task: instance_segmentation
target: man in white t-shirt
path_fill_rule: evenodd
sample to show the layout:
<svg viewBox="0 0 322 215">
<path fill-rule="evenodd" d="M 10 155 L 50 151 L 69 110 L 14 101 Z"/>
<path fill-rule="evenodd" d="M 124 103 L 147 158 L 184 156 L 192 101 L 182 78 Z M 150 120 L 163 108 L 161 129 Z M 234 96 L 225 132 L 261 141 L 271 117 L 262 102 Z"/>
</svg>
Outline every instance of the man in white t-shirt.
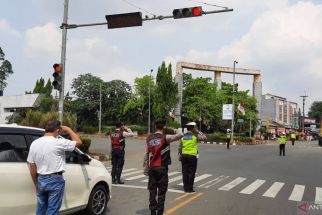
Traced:
<svg viewBox="0 0 322 215">
<path fill-rule="evenodd" d="M 62 175 L 65 169 L 65 151 L 73 151 L 75 147 L 79 147 L 82 143 L 78 135 L 70 128 L 66 126 L 62 126 L 60 122 L 56 120 L 53 120 L 46 123 L 44 136 L 32 142 L 27 159 L 30 167 L 30 172 L 36 188 L 37 196 L 37 206 L 36 215 L 58 215 L 61 206 L 64 193 L 65 182 Z M 72 140 L 57 138 L 61 132 L 65 132 L 69 134 Z"/>
</svg>

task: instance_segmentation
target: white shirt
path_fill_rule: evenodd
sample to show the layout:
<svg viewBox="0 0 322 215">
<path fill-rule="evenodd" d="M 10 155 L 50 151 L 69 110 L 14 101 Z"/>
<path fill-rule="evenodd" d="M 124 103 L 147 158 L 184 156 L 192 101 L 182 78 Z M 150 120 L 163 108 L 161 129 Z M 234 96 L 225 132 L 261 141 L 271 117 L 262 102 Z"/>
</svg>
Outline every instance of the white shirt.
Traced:
<svg viewBox="0 0 322 215">
<path fill-rule="evenodd" d="M 44 136 L 32 142 L 29 152 L 27 160 L 30 163 L 35 163 L 37 167 L 37 174 L 49 174 L 57 172 L 64 171 L 65 167 L 65 151 L 73 151 L 76 146 L 76 141 L 71 141 L 67 139 L 60 138 L 56 138 L 52 136 Z"/>
</svg>

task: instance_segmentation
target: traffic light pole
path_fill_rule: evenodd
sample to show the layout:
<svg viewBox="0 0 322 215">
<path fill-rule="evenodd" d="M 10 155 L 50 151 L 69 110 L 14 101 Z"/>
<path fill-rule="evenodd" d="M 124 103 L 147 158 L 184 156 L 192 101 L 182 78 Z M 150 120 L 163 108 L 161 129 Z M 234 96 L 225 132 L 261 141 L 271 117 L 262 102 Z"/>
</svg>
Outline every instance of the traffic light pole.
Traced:
<svg viewBox="0 0 322 215">
<path fill-rule="evenodd" d="M 65 76 L 65 70 L 66 52 L 66 47 L 67 35 L 68 23 L 67 25 L 68 17 L 68 6 L 69 0 L 65 0 L 64 5 L 64 15 L 62 27 L 62 41 L 61 60 L 61 65 L 62 69 L 61 74 L 61 89 L 59 93 L 59 102 L 58 107 L 59 119 L 63 124 L 63 114 L 64 98 L 64 94 Z"/>
</svg>

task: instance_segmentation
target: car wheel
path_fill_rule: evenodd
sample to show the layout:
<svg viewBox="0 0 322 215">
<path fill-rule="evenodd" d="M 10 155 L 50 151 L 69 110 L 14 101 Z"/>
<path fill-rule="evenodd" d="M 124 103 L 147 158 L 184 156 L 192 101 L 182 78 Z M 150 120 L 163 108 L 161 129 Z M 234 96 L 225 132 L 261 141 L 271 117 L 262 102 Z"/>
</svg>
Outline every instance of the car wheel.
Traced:
<svg viewBox="0 0 322 215">
<path fill-rule="evenodd" d="M 91 193 L 88 204 L 86 210 L 87 214 L 92 215 L 102 215 L 106 213 L 107 204 L 109 200 L 109 195 L 107 189 L 102 185 L 99 185 L 95 186 Z"/>
</svg>

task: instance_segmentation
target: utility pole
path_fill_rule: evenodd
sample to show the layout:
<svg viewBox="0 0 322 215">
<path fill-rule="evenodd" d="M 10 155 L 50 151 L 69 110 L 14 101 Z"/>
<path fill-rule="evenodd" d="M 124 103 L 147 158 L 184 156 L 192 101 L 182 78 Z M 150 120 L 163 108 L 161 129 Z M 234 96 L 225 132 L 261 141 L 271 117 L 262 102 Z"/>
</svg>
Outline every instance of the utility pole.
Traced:
<svg viewBox="0 0 322 215">
<path fill-rule="evenodd" d="M 238 65 L 238 61 L 235 60 L 233 66 L 233 86 L 232 101 L 232 115 L 231 130 L 231 143 L 233 143 L 234 139 L 234 101 L 235 85 L 235 68 L 237 63 Z"/>
<path fill-rule="evenodd" d="M 102 85 L 100 82 L 100 105 L 99 109 L 100 107 L 99 112 L 99 135 L 101 132 L 101 126 L 102 122 L 101 124 L 102 112 Z"/>
<path fill-rule="evenodd" d="M 63 124 L 63 114 L 64 96 L 64 92 L 65 78 L 65 74 L 66 68 L 65 70 L 66 53 L 66 49 L 67 33 L 68 23 L 67 25 L 68 17 L 68 6 L 69 0 L 65 0 L 64 5 L 64 16 L 62 26 L 62 41 L 61 60 L 61 68 L 62 66 L 61 75 L 61 79 L 62 84 L 61 85 L 61 89 L 59 95 L 59 102 L 58 107 L 59 119 Z"/>
<path fill-rule="evenodd" d="M 149 106 L 148 115 L 148 135 L 150 135 L 151 131 L 151 77 L 153 70 L 153 69 L 150 70 L 149 87 L 149 96 L 148 101 L 149 99 L 149 103 L 148 108 Z"/>
<path fill-rule="evenodd" d="M 303 98 L 303 104 L 302 117 L 302 121 L 301 119 L 302 125 L 302 130 L 304 133 L 304 125 L 305 111 L 305 101 L 308 96 L 306 95 L 302 95 L 304 96 L 299 96 Z"/>
</svg>

